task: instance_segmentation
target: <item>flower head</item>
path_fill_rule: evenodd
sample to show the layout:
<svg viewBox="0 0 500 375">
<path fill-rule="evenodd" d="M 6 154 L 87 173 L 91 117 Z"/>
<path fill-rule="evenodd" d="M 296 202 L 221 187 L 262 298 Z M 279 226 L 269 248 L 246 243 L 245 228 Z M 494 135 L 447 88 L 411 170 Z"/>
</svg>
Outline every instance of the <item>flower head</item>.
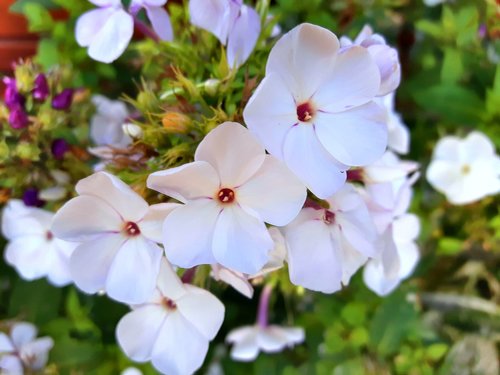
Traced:
<svg viewBox="0 0 500 375">
<path fill-rule="evenodd" d="M 45 204 L 44 200 L 40 198 L 38 189 L 34 188 L 35 187 L 30 187 L 25 190 L 23 194 L 22 199 L 25 205 L 31 207 L 41 207 Z"/>
<path fill-rule="evenodd" d="M 426 177 L 430 184 L 437 190 L 445 194 L 449 202 L 460 205 L 474 202 L 488 195 L 493 195 L 500 192 L 500 157 L 496 155 L 494 146 L 490 139 L 482 133 L 476 131 L 471 133 L 464 139 L 452 136 L 443 137 L 436 145 L 431 162 L 427 170 Z"/>
<path fill-rule="evenodd" d="M 305 187 L 297 179 L 281 162 L 266 154 L 263 148 L 247 130 L 239 124 L 226 122 L 210 132 L 197 148 L 194 162 L 175 168 L 154 173 L 149 176 L 147 183 L 148 187 L 177 199 L 185 204 L 174 211 L 166 220 L 164 225 L 163 240 L 167 257 L 173 264 L 186 268 L 201 264 L 211 264 L 218 263 L 233 270 L 252 275 L 260 270 L 268 260 L 268 253 L 275 245 L 264 223 L 282 226 L 288 224 L 298 213 L 305 199 L 306 193 Z"/>
<path fill-rule="evenodd" d="M 17 83 L 15 78 L 8 77 L 4 77 L 3 79 L 4 85 L 5 83 L 4 101 L 6 105 L 9 109 L 18 108 L 24 108 L 26 100 L 24 96 L 20 94 L 17 88 Z"/>
<path fill-rule="evenodd" d="M 168 262 L 163 258 L 155 294 L 145 303 L 134 307 L 133 311 L 124 316 L 117 325 L 116 336 L 121 349 L 133 360 L 139 362 L 151 361 L 154 367 L 158 370 L 169 375 L 188 374 L 195 372 L 202 364 L 208 350 L 208 342 L 214 338 L 221 326 L 224 318 L 224 306 L 218 299 L 207 291 L 200 288 L 182 283 Z"/>
<path fill-rule="evenodd" d="M 62 160 L 67 152 L 70 151 L 70 146 L 66 141 L 65 139 L 59 138 L 58 139 L 54 139 L 51 145 L 51 151 L 54 158 L 58 160 Z"/>
<path fill-rule="evenodd" d="M 125 104 L 120 101 L 111 100 L 101 95 L 96 95 L 92 97 L 92 101 L 96 108 L 96 112 L 91 120 L 90 135 L 97 146 L 102 146 L 125 147 L 131 143 L 131 138 L 123 132 L 123 125 L 129 116 L 129 112 Z"/>
<path fill-rule="evenodd" d="M 266 67 L 266 75 L 244 109 L 244 118 L 249 128 L 272 155 L 281 160 L 298 176 L 314 194 L 321 198 L 328 198 L 344 184 L 346 177 L 345 171 L 351 166 L 359 166 L 369 164 L 381 156 L 387 145 L 387 129 L 384 111 L 372 101 L 380 87 L 380 72 L 369 52 L 363 47 L 355 46 L 342 51 L 336 36 L 326 29 L 309 24 L 302 24 L 285 34 L 272 49 Z"/>
<path fill-rule="evenodd" d="M 53 223 L 52 230 L 55 236 L 69 241 L 82 242 L 75 250 L 70 260 L 71 274 L 76 285 L 87 293 L 95 293 L 104 289 L 110 297 L 121 302 L 132 304 L 141 303 L 148 299 L 154 290 L 161 260 L 162 250 L 157 244 L 161 239 L 161 222 L 177 204 L 161 204 L 150 206 L 128 186 L 116 177 L 104 172 L 98 172 L 78 182 L 76 189 L 79 196 L 70 200 L 57 212 Z"/>
<path fill-rule="evenodd" d="M 34 99 L 40 101 L 45 101 L 45 100 L 50 94 L 50 92 L 48 82 L 46 77 L 45 74 L 41 73 L 36 76 L 34 83 L 34 86 L 32 94 Z"/>
<path fill-rule="evenodd" d="M 66 110 L 70 108 L 73 101 L 74 90 L 70 88 L 66 88 L 61 92 L 60 93 L 55 95 L 52 99 L 52 107 L 57 110 Z"/>
<path fill-rule="evenodd" d="M 14 129 L 21 129 L 27 127 L 29 124 L 29 119 L 27 114 L 24 108 L 18 105 L 11 108 L 9 116 L 9 122 L 10 126 Z"/>
</svg>

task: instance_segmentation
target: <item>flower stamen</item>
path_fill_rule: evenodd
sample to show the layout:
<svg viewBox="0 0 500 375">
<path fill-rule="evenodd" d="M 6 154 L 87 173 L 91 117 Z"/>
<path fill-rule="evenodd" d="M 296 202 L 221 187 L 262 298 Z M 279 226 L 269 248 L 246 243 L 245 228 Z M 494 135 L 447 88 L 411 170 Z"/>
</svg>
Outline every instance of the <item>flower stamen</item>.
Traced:
<svg viewBox="0 0 500 375">
<path fill-rule="evenodd" d="M 220 202 L 225 204 L 234 202 L 235 198 L 235 193 L 232 189 L 226 188 L 220 189 L 217 195 L 217 198 Z"/>
<path fill-rule="evenodd" d="M 132 237 L 140 235 L 141 232 L 137 224 L 133 222 L 126 222 L 123 228 L 123 232 L 128 236 Z"/>
<path fill-rule="evenodd" d="M 297 106 L 297 117 L 299 121 L 303 122 L 307 122 L 311 120 L 315 114 L 315 111 L 313 107 L 310 102 L 306 102 Z"/>
</svg>

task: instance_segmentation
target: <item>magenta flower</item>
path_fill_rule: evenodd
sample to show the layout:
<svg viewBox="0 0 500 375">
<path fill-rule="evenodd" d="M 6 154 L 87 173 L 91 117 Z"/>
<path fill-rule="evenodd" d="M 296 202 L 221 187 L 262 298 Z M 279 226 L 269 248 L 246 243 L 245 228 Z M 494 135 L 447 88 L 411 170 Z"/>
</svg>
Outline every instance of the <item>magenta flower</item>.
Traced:
<svg viewBox="0 0 500 375">
<path fill-rule="evenodd" d="M 73 89 L 69 88 L 65 89 L 60 93 L 53 97 L 52 102 L 52 107 L 57 110 L 65 110 L 69 109 L 72 103 L 74 91 Z"/>
<path fill-rule="evenodd" d="M 36 78 L 34 83 L 33 96 L 34 99 L 40 101 L 45 101 L 46 99 L 49 95 L 50 94 L 49 87 L 46 76 L 43 74 L 39 74 Z"/>
</svg>

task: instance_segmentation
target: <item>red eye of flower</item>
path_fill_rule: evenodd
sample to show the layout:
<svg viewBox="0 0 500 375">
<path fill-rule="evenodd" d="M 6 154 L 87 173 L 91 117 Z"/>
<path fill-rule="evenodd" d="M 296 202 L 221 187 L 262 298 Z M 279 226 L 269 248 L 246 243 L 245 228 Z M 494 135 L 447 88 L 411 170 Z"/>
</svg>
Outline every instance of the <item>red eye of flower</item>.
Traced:
<svg viewBox="0 0 500 375">
<path fill-rule="evenodd" d="M 232 203 L 235 199 L 235 194 L 233 190 L 228 188 L 224 188 L 220 190 L 217 195 L 217 199 L 222 203 Z"/>
<path fill-rule="evenodd" d="M 334 223 L 335 219 L 335 215 L 333 212 L 326 210 L 323 216 L 323 220 L 326 224 L 330 224 Z"/>
<path fill-rule="evenodd" d="M 299 121 L 303 122 L 307 122 L 311 120 L 315 114 L 315 111 L 313 107 L 310 102 L 306 102 L 297 106 L 297 117 Z"/>
<path fill-rule="evenodd" d="M 124 229 L 123 230 L 126 234 L 127 235 L 132 237 L 135 236 L 140 235 L 141 232 L 137 224 L 133 222 L 128 222 L 124 225 Z"/>
<path fill-rule="evenodd" d="M 176 303 L 172 300 L 168 298 L 164 298 L 163 303 L 164 306 L 169 310 L 175 310 L 177 307 Z"/>
</svg>

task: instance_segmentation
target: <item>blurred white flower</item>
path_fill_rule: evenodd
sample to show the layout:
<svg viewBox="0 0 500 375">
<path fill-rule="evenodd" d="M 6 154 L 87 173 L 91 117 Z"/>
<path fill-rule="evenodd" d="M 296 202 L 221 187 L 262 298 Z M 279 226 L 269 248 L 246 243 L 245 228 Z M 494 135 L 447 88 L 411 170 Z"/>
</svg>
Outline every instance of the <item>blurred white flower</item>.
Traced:
<svg viewBox="0 0 500 375">
<path fill-rule="evenodd" d="M 309 24 L 303 24 L 296 27 L 279 39 L 271 51 L 266 66 L 266 75 L 250 99 L 244 111 L 244 119 L 249 128 L 272 155 L 281 160 L 298 176 L 315 195 L 323 199 L 329 197 L 344 184 L 346 177 L 345 171 L 351 166 L 361 166 L 373 162 L 382 155 L 387 145 L 387 128 L 384 110 L 372 101 L 380 89 L 380 72 L 369 52 L 364 47 L 354 46 L 342 51 L 336 36 L 326 29 Z"/>
<path fill-rule="evenodd" d="M 341 45 L 344 48 L 350 48 L 354 45 L 366 48 L 378 66 L 380 74 L 381 84 L 378 92 L 378 96 L 382 96 L 394 91 L 399 85 L 401 77 L 401 69 L 397 50 L 389 46 L 382 35 L 374 33 L 370 25 L 365 25 L 353 42 L 345 36 L 340 39 Z"/>
<path fill-rule="evenodd" d="M 69 184 L 71 182 L 71 178 L 69 174 L 63 171 L 59 170 L 50 170 L 50 174 L 56 184 L 52 187 L 46 188 L 40 191 L 39 196 L 40 199 L 46 201 L 55 201 L 63 199 L 67 194 L 70 189 Z"/>
<path fill-rule="evenodd" d="M 393 151 L 399 154 L 408 154 L 410 143 L 410 133 L 408 128 L 403 122 L 400 114 L 396 112 L 394 106 L 395 96 L 394 91 L 382 97 L 377 98 L 374 100 L 386 110 L 388 133 L 388 148 Z"/>
<path fill-rule="evenodd" d="M 475 131 L 463 139 L 453 136 L 445 136 L 436 144 L 431 162 L 427 170 L 426 176 L 428 181 L 435 189 L 444 194 L 450 203 L 460 205 L 475 202 L 489 195 L 497 194 L 500 190 L 500 157 L 496 155 L 494 145 L 488 137 L 482 133 Z"/>
<path fill-rule="evenodd" d="M 160 39 L 166 41 L 172 41 L 174 36 L 169 14 L 164 7 L 168 0 L 131 0 L 129 11 L 133 14 L 135 14 L 142 8 L 144 8 L 153 28 L 153 29 Z"/>
<path fill-rule="evenodd" d="M 0 332 L 0 373 L 6 375 L 22 375 L 24 370 L 35 371 L 41 371 L 45 366 L 48 359 L 48 353 L 53 347 L 53 340 L 49 337 L 36 338 L 37 334 L 37 329 L 34 325 L 24 322 L 14 323 L 11 329 L 9 336 L 4 333 Z"/>
<path fill-rule="evenodd" d="M 90 135 L 95 144 L 99 146 L 113 146 L 118 148 L 125 147 L 131 143 L 131 139 L 124 131 L 122 126 L 126 121 L 129 116 L 129 112 L 125 104 L 120 101 L 111 100 L 101 95 L 93 95 L 92 101 L 96 108 L 96 112 L 91 120 L 90 131 Z"/>
<path fill-rule="evenodd" d="M 261 28 L 260 18 L 257 12 L 252 8 L 243 4 L 243 0 L 189 0 L 189 7 L 191 21 L 193 24 L 210 32 L 216 36 L 223 45 L 227 46 L 227 60 L 230 68 L 237 68 L 243 64 L 248 58 L 253 50 L 260 34 Z"/>
<path fill-rule="evenodd" d="M 134 367 L 129 367 L 122 371 L 120 375 L 143 375 L 141 371 L 138 369 Z"/>
<path fill-rule="evenodd" d="M 305 200 L 307 190 L 283 163 L 268 155 L 249 131 L 239 124 L 227 122 L 213 129 L 199 145 L 196 151 L 194 162 L 175 168 L 150 174 L 147 183 L 148 187 L 186 203 L 168 216 L 164 223 L 163 241 L 167 257 L 173 264 L 187 269 L 200 264 L 219 264 L 232 270 L 247 274 L 254 274 L 261 270 L 268 260 L 274 243 L 264 223 L 281 226 L 289 223 L 299 212 Z"/>
<path fill-rule="evenodd" d="M 326 293 L 332 293 L 341 289 L 341 284 L 347 285 L 351 277 L 368 259 L 379 255 L 376 248 L 377 234 L 375 226 L 366 205 L 361 196 L 350 184 L 346 184 L 343 188 L 326 200 L 331 206 L 327 209 L 305 208 L 293 222 L 284 228 L 284 234 L 288 249 L 288 256 L 290 279 L 293 283 L 309 289 Z"/>
<path fill-rule="evenodd" d="M 424 4 L 428 6 L 435 6 L 446 2 L 450 0 L 423 0 Z"/>
<path fill-rule="evenodd" d="M 367 185 L 389 182 L 393 182 L 399 180 L 403 180 L 410 174 L 414 172 L 419 168 L 419 164 L 417 162 L 406 160 L 400 160 L 397 155 L 390 151 L 386 151 L 382 157 L 375 162 L 365 167 L 360 170 L 362 182 L 363 182 Z"/>
<path fill-rule="evenodd" d="M 70 241 L 81 242 L 72 255 L 70 261 L 71 276 L 78 287 L 88 293 L 96 293 L 103 288 L 111 298 L 128 304 L 141 303 L 149 298 L 155 287 L 163 250 L 157 245 L 161 240 L 161 229 L 164 218 L 179 205 L 171 203 L 159 204 L 150 206 L 135 192 L 118 178 L 105 172 L 99 172 L 77 182 L 76 189 L 79 196 L 70 200 L 57 212 L 53 222 L 52 231 L 56 237 Z"/>
<path fill-rule="evenodd" d="M 202 364 L 208 350 L 208 344 L 215 336 L 221 327 L 224 317 L 224 306 L 217 298 L 207 291 L 181 282 L 169 263 L 163 257 L 155 295 L 147 302 L 138 306 L 134 306 L 133 310 L 123 317 L 118 324 L 116 331 L 116 335 L 119 345 L 128 357 L 137 362 L 151 361 L 153 365 L 158 371 L 170 375 L 181 375 L 194 373 Z"/>
<path fill-rule="evenodd" d="M 6 262 L 16 268 L 21 277 L 27 280 L 32 280 L 47 277 L 50 283 L 56 286 L 63 286 L 69 284 L 72 280 L 69 270 L 69 259 L 77 244 L 59 239 L 53 236 L 51 229 L 54 213 L 35 207 L 27 207 L 21 200 L 10 200 L 3 211 L 2 220 L 2 233 L 8 241 L 4 254 Z"/>
</svg>

